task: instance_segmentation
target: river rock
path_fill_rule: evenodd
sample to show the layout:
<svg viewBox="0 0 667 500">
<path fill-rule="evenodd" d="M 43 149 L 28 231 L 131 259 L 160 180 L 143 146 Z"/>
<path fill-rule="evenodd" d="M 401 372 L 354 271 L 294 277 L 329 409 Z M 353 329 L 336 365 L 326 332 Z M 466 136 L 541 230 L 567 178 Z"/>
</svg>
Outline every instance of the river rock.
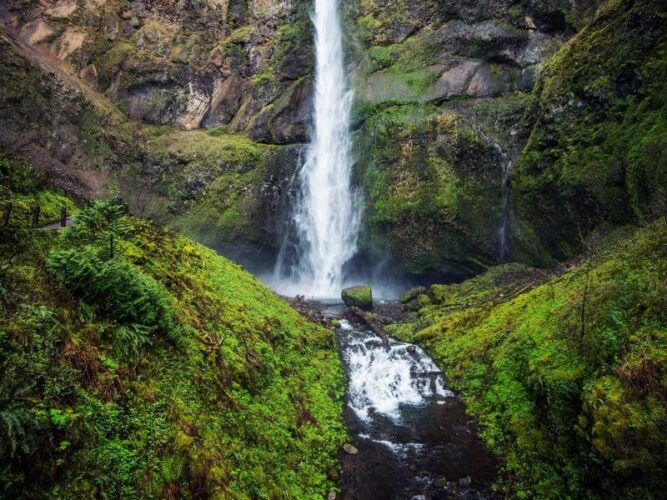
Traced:
<svg viewBox="0 0 667 500">
<path fill-rule="evenodd" d="M 416 346 L 412 345 L 409 345 L 406 350 L 410 353 L 415 353 L 416 351 Z"/>
<path fill-rule="evenodd" d="M 345 443 L 343 446 L 343 450 L 346 454 L 351 455 L 355 455 L 358 453 L 358 449 L 356 447 L 349 443 Z"/>
<path fill-rule="evenodd" d="M 373 309 L 372 292 L 370 285 L 362 285 L 360 286 L 356 286 L 343 289 L 341 293 L 341 297 L 343 301 L 348 307 L 355 306 L 365 310 L 369 310 Z"/>
</svg>

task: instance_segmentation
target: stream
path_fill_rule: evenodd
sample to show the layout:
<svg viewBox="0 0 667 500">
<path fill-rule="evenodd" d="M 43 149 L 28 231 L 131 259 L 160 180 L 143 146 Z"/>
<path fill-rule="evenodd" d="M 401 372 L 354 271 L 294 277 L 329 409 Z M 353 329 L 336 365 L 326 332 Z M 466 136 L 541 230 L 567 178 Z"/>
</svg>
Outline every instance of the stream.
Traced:
<svg viewBox="0 0 667 500">
<path fill-rule="evenodd" d="M 444 377 L 430 358 L 421 348 L 390 339 L 388 351 L 380 339 L 368 330 L 341 318 L 345 309 L 344 305 L 329 305 L 323 312 L 325 316 L 341 319 L 337 333 L 341 354 L 348 375 L 348 391 L 346 396 L 345 419 L 353 444 L 359 451 L 355 454 L 343 453 L 342 499 L 381 499 L 500 498 L 488 490 L 496 475 L 497 461 L 479 439 L 465 412 L 465 406 L 457 396 L 446 388 Z"/>
</svg>

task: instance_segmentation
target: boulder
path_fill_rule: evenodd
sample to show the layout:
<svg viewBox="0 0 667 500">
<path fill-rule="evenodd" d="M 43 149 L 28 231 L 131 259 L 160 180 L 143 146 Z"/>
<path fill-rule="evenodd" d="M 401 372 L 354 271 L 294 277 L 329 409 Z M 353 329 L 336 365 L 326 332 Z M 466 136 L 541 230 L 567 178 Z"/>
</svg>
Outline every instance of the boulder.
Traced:
<svg viewBox="0 0 667 500">
<path fill-rule="evenodd" d="M 370 285 L 362 285 L 360 286 L 356 286 L 343 289 L 341 295 L 342 300 L 348 307 L 355 306 L 365 310 L 371 310 L 373 306 L 372 297 L 372 291 Z"/>
<path fill-rule="evenodd" d="M 404 304 L 416 299 L 419 295 L 427 293 L 427 289 L 423 286 L 420 286 L 409 289 L 400 296 L 400 302 Z"/>
<path fill-rule="evenodd" d="M 358 453 L 358 449 L 354 446 L 352 444 L 346 443 L 343 446 L 343 451 L 347 454 L 351 455 L 355 455 Z"/>
</svg>

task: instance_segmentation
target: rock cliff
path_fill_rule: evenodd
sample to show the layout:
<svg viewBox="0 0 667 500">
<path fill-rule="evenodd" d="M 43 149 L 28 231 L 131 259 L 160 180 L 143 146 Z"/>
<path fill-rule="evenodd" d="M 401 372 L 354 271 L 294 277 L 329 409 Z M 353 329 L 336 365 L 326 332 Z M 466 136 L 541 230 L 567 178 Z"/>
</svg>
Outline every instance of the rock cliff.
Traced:
<svg viewBox="0 0 667 500">
<path fill-rule="evenodd" d="M 350 79 L 354 91 L 355 179 L 365 193 L 365 221 L 360 243 L 359 266 L 383 260 L 395 274 L 452 281 L 475 274 L 499 261 L 512 259 L 545 266 L 579 251 L 583 236 L 601 224 L 616 224 L 651 217 L 665 208 L 664 168 L 660 166 L 664 144 L 665 8 L 657 1 L 605 1 L 441 2 L 393 0 L 350 0 L 342 3 Z M 25 155 L 51 173 L 70 192 L 85 198 L 116 189 L 141 214 L 152 216 L 257 269 L 269 266 L 279 244 L 290 201 L 290 187 L 311 124 L 313 55 L 309 1 L 200 0 L 196 1 L 59 0 L 36 3 L 16 0 L 1 6 L 3 63 L 0 146 Z"/>
</svg>

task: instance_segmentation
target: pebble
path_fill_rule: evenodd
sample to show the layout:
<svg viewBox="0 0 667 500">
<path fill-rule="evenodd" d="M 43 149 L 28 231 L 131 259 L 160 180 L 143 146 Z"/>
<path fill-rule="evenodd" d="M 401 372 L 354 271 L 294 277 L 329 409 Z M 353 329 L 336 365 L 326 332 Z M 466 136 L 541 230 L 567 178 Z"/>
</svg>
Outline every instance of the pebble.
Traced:
<svg viewBox="0 0 667 500">
<path fill-rule="evenodd" d="M 350 455 L 355 455 L 358 453 L 358 449 L 354 446 L 348 443 L 343 444 L 343 448 L 344 452 Z"/>
<path fill-rule="evenodd" d="M 470 486 L 472 481 L 470 476 L 465 476 L 467 477 L 462 478 L 458 481 L 460 486 L 463 487 L 468 487 Z"/>
</svg>

